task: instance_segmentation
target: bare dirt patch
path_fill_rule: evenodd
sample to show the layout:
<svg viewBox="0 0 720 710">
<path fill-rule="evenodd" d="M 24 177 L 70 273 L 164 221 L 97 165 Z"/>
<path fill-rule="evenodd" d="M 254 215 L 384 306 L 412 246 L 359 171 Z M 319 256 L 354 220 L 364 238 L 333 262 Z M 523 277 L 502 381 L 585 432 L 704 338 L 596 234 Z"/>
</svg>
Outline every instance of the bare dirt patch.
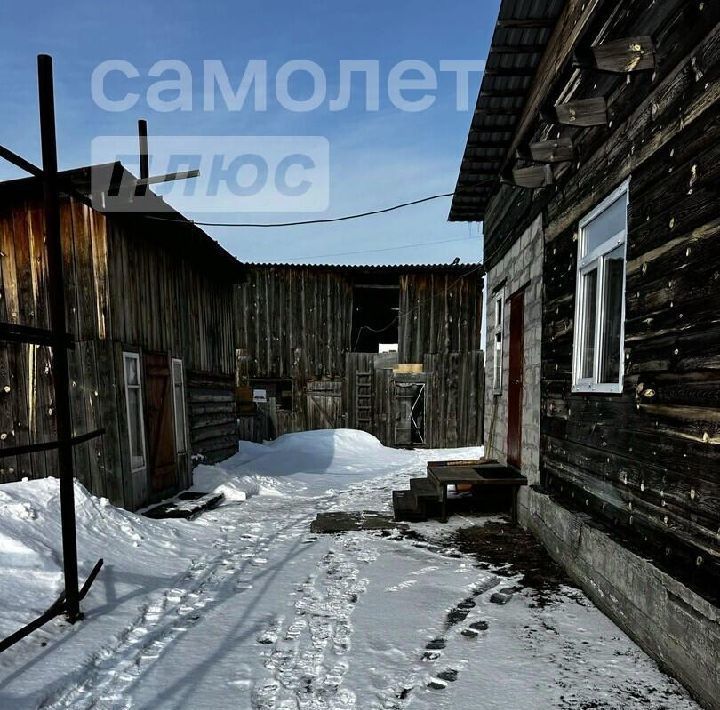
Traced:
<svg viewBox="0 0 720 710">
<path fill-rule="evenodd" d="M 522 574 L 521 584 L 534 592 L 538 604 L 545 605 L 564 587 L 577 587 L 564 571 L 550 556 L 543 547 L 530 533 L 509 522 L 497 522 L 493 521 L 480 525 L 475 525 L 460 529 L 451 535 L 448 541 L 452 546 L 464 553 L 474 555 L 482 569 L 490 569 L 499 576 L 513 577 Z"/>
</svg>

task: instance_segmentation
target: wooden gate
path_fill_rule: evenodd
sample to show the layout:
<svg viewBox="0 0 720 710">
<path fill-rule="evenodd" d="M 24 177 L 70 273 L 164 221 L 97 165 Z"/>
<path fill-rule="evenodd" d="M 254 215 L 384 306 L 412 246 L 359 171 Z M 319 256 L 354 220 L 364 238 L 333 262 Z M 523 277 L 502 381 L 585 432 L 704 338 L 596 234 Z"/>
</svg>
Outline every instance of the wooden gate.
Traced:
<svg viewBox="0 0 720 710">
<path fill-rule="evenodd" d="M 401 447 L 425 445 L 425 406 L 426 380 L 424 374 L 417 374 L 409 375 L 397 373 L 393 379 L 394 393 L 394 435 L 392 445 Z"/>
<path fill-rule="evenodd" d="M 507 460 L 509 464 L 519 469 L 521 468 L 523 381 L 524 361 L 524 290 L 511 297 L 510 306 L 509 366 L 508 387 L 508 419 Z"/>
<path fill-rule="evenodd" d="M 148 476 L 150 496 L 153 500 L 161 499 L 177 491 L 178 479 L 175 451 L 172 388 L 171 375 L 168 355 L 164 353 L 146 353 L 144 358 L 147 399 L 148 461 Z"/>
<path fill-rule="evenodd" d="M 309 429 L 316 429 L 337 428 L 345 426 L 343 415 L 342 381 L 325 380 L 307 382 L 307 420 Z"/>
</svg>

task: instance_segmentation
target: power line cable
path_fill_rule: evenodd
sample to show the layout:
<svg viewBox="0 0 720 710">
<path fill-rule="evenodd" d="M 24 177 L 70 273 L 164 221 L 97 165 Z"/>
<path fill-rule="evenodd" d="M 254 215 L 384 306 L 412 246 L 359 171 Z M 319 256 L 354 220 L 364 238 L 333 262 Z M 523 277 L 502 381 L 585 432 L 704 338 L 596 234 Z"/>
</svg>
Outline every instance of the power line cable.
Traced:
<svg viewBox="0 0 720 710">
<path fill-rule="evenodd" d="M 278 228 L 340 222 L 354 220 L 369 216 L 389 213 L 400 209 L 425 203 L 430 201 L 447 197 L 452 197 L 454 193 L 443 193 L 429 196 L 415 200 L 394 205 L 391 207 L 333 218 L 325 218 L 279 223 L 246 223 L 224 222 L 211 222 L 197 221 L 184 218 L 163 217 L 149 214 L 143 215 L 148 219 L 171 222 L 189 222 L 198 226 L 217 227 L 260 228 Z"/>
<path fill-rule="evenodd" d="M 428 246 L 458 242 L 464 242 L 469 243 L 468 238 L 456 238 L 447 240 L 431 241 L 400 245 L 392 247 L 344 252 L 340 252 L 291 258 L 287 259 L 285 263 L 301 261 L 308 259 L 318 259 L 339 256 L 357 255 L 361 254 L 385 252 L 394 250 L 424 246 Z"/>
</svg>

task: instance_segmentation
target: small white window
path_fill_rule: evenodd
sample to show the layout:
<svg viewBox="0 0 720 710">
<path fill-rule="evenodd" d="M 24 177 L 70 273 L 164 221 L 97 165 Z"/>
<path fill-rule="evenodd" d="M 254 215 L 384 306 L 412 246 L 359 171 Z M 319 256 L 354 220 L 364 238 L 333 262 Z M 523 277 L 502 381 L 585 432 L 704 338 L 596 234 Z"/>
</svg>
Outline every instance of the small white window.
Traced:
<svg viewBox="0 0 720 710">
<path fill-rule="evenodd" d="M 502 289 L 495 297 L 493 337 L 493 394 L 500 394 L 502 389 L 503 348 L 503 328 L 504 306 L 504 293 Z"/>
<path fill-rule="evenodd" d="M 574 339 L 573 378 L 573 390 L 580 392 L 621 393 L 623 377 L 625 276 L 627 230 L 628 187 L 627 181 L 580 222 L 578 245 L 578 261 Z"/>
<path fill-rule="evenodd" d="M 128 429 L 132 470 L 144 469 L 146 465 L 146 456 L 141 377 L 140 370 L 140 358 L 138 354 L 127 352 L 123 354 L 124 364 L 125 386 Z"/>
<path fill-rule="evenodd" d="M 184 388 L 183 365 L 181 359 L 172 359 L 172 373 L 173 399 L 175 430 L 176 454 L 183 454 L 187 452 L 186 423 L 185 393 Z"/>
</svg>

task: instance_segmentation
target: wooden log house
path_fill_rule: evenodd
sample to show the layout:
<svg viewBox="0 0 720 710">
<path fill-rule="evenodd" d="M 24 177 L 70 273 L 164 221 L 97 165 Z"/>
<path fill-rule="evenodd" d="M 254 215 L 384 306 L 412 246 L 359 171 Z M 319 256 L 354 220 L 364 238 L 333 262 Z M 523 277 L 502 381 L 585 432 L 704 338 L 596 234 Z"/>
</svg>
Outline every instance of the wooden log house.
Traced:
<svg viewBox="0 0 720 710">
<path fill-rule="evenodd" d="M 309 429 L 349 427 L 368 431 L 390 446 L 462 446 L 482 443 L 483 356 L 481 348 L 483 268 L 480 264 L 377 266 L 334 266 L 247 264 L 247 278 L 237 291 L 239 421 L 241 438 L 256 440 Z"/>
<path fill-rule="evenodd" d="M 708 707 L 720 708 L 720 322 L 720 27 L 720 2 L 693 0 L 551 0 L 547 2 L 501 0 L 499 17 L 450 213 L 451 221 L 483 221 L 487 275 L 488 370 L 485 422 L 487 454 L 520 468 L 532 485 L 520 495 L 520 519 L 571 572 L 597 604 L 677 677 Z M 532 186 L 512 171 L 537 168 Z M 506 108 L 502 119 L 492 113 Z"/>
<path fill-rule="evenodd" d="M 74 465 L 77 478 L 94 493 L 106 497 L 114 504 L 134 509 L 166 497 L 190 485 L 193 460 L 217 461 L 236 452 L 234 389 L 235 358 L 233 292 L 242 275 L 241 265 L 206 234 L 149 192 L 152 215 L 134 212 L 104 213 L 95 199 L 64 198 L 61 213 L 68 329 L 75 346 L 70 352 L 71 404 L 75 436 L 103 427 L 105 434 L 76 448 Z M 42 184 L 33 178 L 0 183 L 0 322 L 48 328 L 47 268 L 44 247 Z M 56 438 L 52 389 L 52 353 L 50 347 L 4 343 L 0 343 L 0 448 L 46 442 Z M 0 483 L 56 474 L 56 451 L 45 451 L 0 459 Z M 82 195 L 91 195 L 91 168 L 62 173 L 60 177 Z M 93 167 L 107 173 L 108 184 L 115 165 Z M 121 182 L 133 176 L 121 172 Z"/>
</svg>

